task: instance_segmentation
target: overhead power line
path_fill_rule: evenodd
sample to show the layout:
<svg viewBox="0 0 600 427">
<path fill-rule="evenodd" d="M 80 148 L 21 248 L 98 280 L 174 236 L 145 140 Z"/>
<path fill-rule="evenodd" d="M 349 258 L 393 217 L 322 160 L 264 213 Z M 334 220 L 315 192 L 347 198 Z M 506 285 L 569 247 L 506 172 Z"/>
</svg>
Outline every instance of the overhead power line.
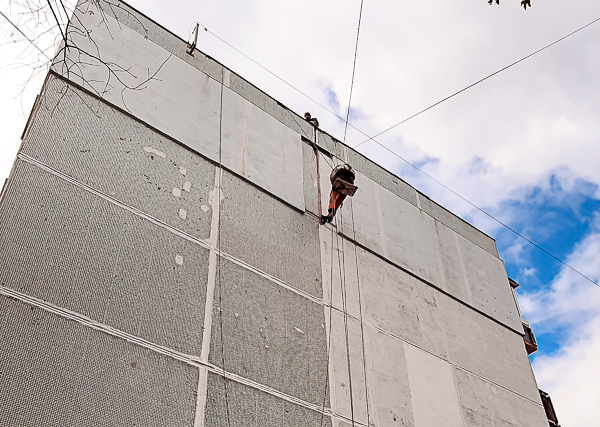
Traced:
<svg viewBox="0 0 600 427">
<path fill-rule="evenodd" d="M 600 287 L 598 283 L 577 270 L 548 251 L 521 234 L 486 211 L 476 205 L 461 195 L 413 164 L 408 161 L 387 147 L 375 140 L 372 140 L 390 153 L 406 163 L 444 188 L 490 218 L 524 240 L 532 245 L 581 276 L 597 286 Z"/>
<path fill-rule="evenodd" d="M 590 26 L 600 20 L 600 18 L 598 18 L 593 21 L 581 27 L 574 31 L 551 43 L 520 59 L 479 80 L 443 99 L 420 111 L 395 124 L 371 137 L 352 147 L 355 149 L 367 142 L 373 140 L 377 137 L 412 119 L 442 103 L 463 92 L 515 65 L 541 52 L 565 39 Z"/>
<path fill-rule="evenodd" d="M 506 224 L 496 218 L 430 175 L 376 140 L 374 138 L 391 129 L 390 128 L 372 137 L 345 120 L 337 114 L 326 107 L 267 68 L 215 34 L 200 23 L 204 30 L 257 65 L 296 91 L 323 108 L 361 133 L 369 138 L 356 146 L 354 148 L 368 141 L 372 140 L 383 148 L 432 180 L 496 222 L 541 251 L 579 275 L 600 288 L 600 284 L 590 278 L 557 257 L 545 249 L 521 234 Z M 574 34 L 590 26 L 596 22 L 600 21 L 600 18 L 598 18 L 531 54 L 496 72 L 435 104 L 395 125 L 394 127 L 412 118 L 450 98 L 484 80 L 540 52 Z"/>
<path fill-rule="evenodd" d="M 0 11 L 0 15 L 2 15 L 19 33 L 43 55 L 50 61 L 52 61 L 52 60 L 44 51 L 40 49 L 34 41 L 33 41 L 18 28 L 5 14 Z"/>
<path fill-rule="evenodd" d="M 303 91 L 281 77 L 246 54 L 210 30 L 198 21 L 205 31 L 220 41 L 246 58 L 264 70 L 268 73 L 308 99 L 343 122 L 346 122 L 346 119 L 330 109 Z M 369 138 L 371 137 L 366 133 L 348 121 L 347 125 L 353 128 L 366 137 Z"/>
<path fill-rule="evenodd" d="M 347 121 L 347 124 L 369 138 L 359 145 L 371 140 L 421 173 L 470 205 L 533 246 L 560 263 L 600 288 L 600 284 L 582 273 L 551 253 L 490 214 L 433 177 L 376 140 L 374 138 L 392 128 L 390 128 L 372 137 Z M 345 120 L 337 114 L 329 109 L 264 66 L 215 34 L 200 23 L 204 30 L 260 67 L 296 91 L 323 108 L 341 120 Z M 572 32 L 550 44 L 483 79 L 456 93 L 447 98 L 448 99 L 484 80 L 540 52 L 574 34 L 586 28 L 599 21 L 600 18 L 598 18 Z M 432 108 L 445 100 L 445 99 L 422 111 L 404 120 L 404 122 L 427 110 Z"/>
<path fill-rule="evenodd" d="M 363 0 L 361 0 L 360 7 L 359 15 L 357 32 L 353 65 L 351 81 L 349 99 L 346 117 L 345 122 L 343 142 L 345 143 L 350 111 L 353 89 L 354 81 L 356 65 L 357 58 L 357 54 L 360 32 L 360 27 L 362 16 L 363 4 Z"/>
</svg>

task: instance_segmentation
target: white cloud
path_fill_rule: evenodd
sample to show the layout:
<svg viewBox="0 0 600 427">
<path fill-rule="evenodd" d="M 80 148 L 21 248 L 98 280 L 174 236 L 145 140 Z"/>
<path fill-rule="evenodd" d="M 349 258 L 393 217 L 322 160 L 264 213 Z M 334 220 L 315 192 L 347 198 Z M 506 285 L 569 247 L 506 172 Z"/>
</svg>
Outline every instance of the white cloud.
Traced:
<svg viewBox="0 0 600 427">
<path fill-rule="evenodd" d="M 561 426 L 588 426 L 597 425 L 600 418 L 600 363 L 598 363 L 600 351 L 600 289 L 565 266 L 556 277 L 549 289 L 533 293 L 524 293 L 518 297 L 524 317 L 532 323 L 535 332 L 539 334 L 561 332 L 561 347 L 553 354 L 543 354 L 536 357 L 532 365 L 540 388 L 549 393 L 552 398 Z M 600 215 L 596 215 L 593 231 L 578 244 L 567 260 L 569 264 L 595 281 L 600 280 Z"/>
<path fill-rule="evenodd" d="M 554 355 L 537 357 L 533 363 L 533 367 L 539 387 L 550 394 L 560 423 L 563 427 L 590 426 L 597 426 L 600 419 L 600 363 L 598 362 L 600 353 L 600 315 L 589 321 L 571 330 L 572 341 L 564 346 Z"/>
<path fill-rule="evenodd" d="M 523 315 L 533 324 L 538 326 L 541 332 L 550 332 L 562 326 L 578 327 L 600 314 L 600 288 L 567 267 L 563 267 L 547 290 L 542 290 L 537 292 L 520 294 L 519 298 L 527 299 L 528 310 L 523 309 Z M 600 214 L 596 214 L 591 233 L 576 245 L 573 252 L 566 258 L 566 263 L 596 282 L 600 281 L 600 218 Z"/>
</svg>

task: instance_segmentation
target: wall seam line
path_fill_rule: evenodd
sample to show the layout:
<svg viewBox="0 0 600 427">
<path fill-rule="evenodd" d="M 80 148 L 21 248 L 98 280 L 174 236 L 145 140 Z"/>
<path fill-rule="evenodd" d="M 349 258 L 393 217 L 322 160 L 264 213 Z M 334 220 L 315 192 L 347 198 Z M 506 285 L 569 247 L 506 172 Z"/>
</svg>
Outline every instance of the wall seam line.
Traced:
<svg viewBox="0 0 600 427">
<path fill-rule="evenodd" d="M 165 223 L 119 201 L 74 179 L 63 174 L 27 155 L 19 153 L 16 158 L 40 168 L 76 186 L 92 193 L 114 204 L 127 210 L 136 215 L 148 220 L 156 225 L 160 226 L 189 241 L 197 244 L 213 252 L 215 248 L 205 241 L 194 237 L 175 228 Z M 324 300 L 314 297 L 309 294 L 294 288 L 278 279 L 253 267 L 241 260 L 222 252 L 223 257 L 295 293 L 323 306 L 327 307 L 328 305 Z M 440 289 L 401 267 L 397 267 L 438 290 L 448 296 L 458 301 L 508 329 L 521 335 L 521 334 L 511 328 L 480 312 L 474 308 L 457 299 Z M 454 364 L 450 363 L 458 369 L 471 373 L 479 378 L 520 396 L 537 405 L 540 405 L 531 399 L 475 373 L 467 369 Z M 390 332 L 376 326 L 365 320 L 364 324 L 377 330 L 389 336 L 416 347 L 437 357 L 439 356 L 426 350 L 421 348 L 414 344 L 401 338 Z M 364 248 L 361 244 L 340 233 L 337 233 L 356 245 L 372 253 L 368 248 Z M 348 313 L 348 317 L 356 321 L 360 320 Z M 340 311 L 338 307 L 329 306 L 333 310 Z M 384 258 L 384 260 L 394 265 L 392 262 Z M 380 254 L 374 254 L 381 257 Z"/>
<path fill-rule="evenodd" d="M 217 254 L 215 249 L 218 237 L 218 220 L 220 213 L 221 183 L 222 177 L 218 165 L 215 169 L 215 174 L 213 191 L 209 197 L 209 202 L 212 206 L 211 228 L 209 242 L 211 247 L 209 255 L 208 276 L 205 303 L 202 344 L 200 358 L 202 362 L 208 363 L 210 350 L 210 345 L 212 333 L 212 317 L 214 301 L 214 295 L 216 280 L 216 274 Z M 194 427 L 204 427 L 206 403 L 208 394 L 208 370 L 200 368 L 199 378 L 197 390 L 197 400 Z"/>
<path fill-rule="evenodd" d="M 17 156 L 18 159 L 31 164 L 56 176 L 115 205 L 125 209 L 134 214 L 148 220 L 189 241 L 198 244 L 203 247 L 210 250 L 214 248 L 207 242 L 190 235 L 166 223 L 122 202 L 72 178 L 41 162 L 34 158 L 20 152 Z M 350 242 L 376 256 L 438 291 L 491 320 L 503 327 L 523 337 L 524 333 L 518 331 L 443 290 L 434 284 L 422 278 L 414 273 L 366 247 L 360 243 L 340 232 L 337 233 L 342 237 L 349 240 Z M 276 283 L 295 293 L 320 304 L 326 304 L 323 300 L 291 286 L 269 274 L 253 267 L 243 261 L 236 258 L 231 255 L 221 252 L 222 257 L 227 259 Z"/>
<path fill-rule="evenodd" d="M 524 336 L 524 333 L 515 329 L 499 320 L 482 311 L 453 295 L 431 282 L 417 275 L 417 274 L 387 258 L 383 255 L 378 253 L 361 243 L 346 235 L 343 230 L 338 233 L 362 249 L 370 253 L 415 278 L 425 284 L 433 288 L 463 305 L 473 310 L 479 314 L 522 337 Z"/>
<path fill-rule="evenodd" d="M 206 240 L 195 237 L 166 223 L 159 219 L 153 217 L 134 207 L 130 206 L 83 183 L 41 162 L 34 158 L 22 153 L 18 153 L 17 158 L 22 161 L 33 165 L 65 181 L 97 196 L 117 206 L 126 210 L 135 215 L 145 219 L 169 231 L 178 236 L 209 250 L 216 250 L 216 246 L 210 244 L 210 239 Z M 244 261 L 222 251 L 220 256 L 287 289 L 303 297 L 319 304 L 324 305 L 325 303 L 323 299 L 314 296 L 309 293 L 296 288 L 277 278 L 252 266 Z"/>
<path fill-rule="evenodd" d="M 95 321 L 84 315 L 55 305 L 4 286 L 0 286 L 0 295 L 37 307 L 58 316 L 75 322 L 90 328 L 127 341 L 131 343 L 195 367 L 205 369 L 209 372 L 219 375 L 227 379 L 258 390 L 319 413 L 334 417 L 342 421 L 350 421 L 350 419 L 339 414 L 333 413 L 330 409 L 322 410 L 320 405 L 308 402 L 260 383 L 254 381 L 223 369 L 211 363 L 203 362 L 200 357 L 191 355 L 157 344 L 102 323 Z M 361 423 L 362 427 L 369 427 Z"/>
</svg>

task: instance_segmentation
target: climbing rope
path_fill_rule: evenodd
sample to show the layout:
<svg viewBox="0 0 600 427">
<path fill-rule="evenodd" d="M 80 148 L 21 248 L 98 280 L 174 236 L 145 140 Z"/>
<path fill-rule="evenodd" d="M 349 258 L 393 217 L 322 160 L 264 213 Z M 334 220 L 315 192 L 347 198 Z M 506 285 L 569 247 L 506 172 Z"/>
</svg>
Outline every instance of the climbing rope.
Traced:
<svg viewBox="0 0 600 427">
<path fill-rule="evenodd" d="M 351 366 L 349 348 L 349 341 L 348 316 L 346 292 L 345 262 L 344 243 L 344 237 L 339 234 L 339 229 L 337 235 L 338 259 L 340 278 L 340 286 L 342 301 L 342 305 L 344 324 L 346 346 L 347 360 L 348 378 L 350 397 L 351 421 L 353 427 L 355 426 L 354 411 L 354 405 L 352 381 Z M 340 226 L 343 222 L 343 212 L 341 209 L 340 212 L 339 220 Z M 339 240 L 341 238 L 341 257 L 343 262 L 340 263 L 340 247 Z"/>
<path fill-rule="evenodd" d="M 222 311 L 223 313 L 222 302 L 221 266 L 221 198 L 223 170 L 222 159 L 222 121 L 223 115 L 224 69 L 223 67 L 221 83 L 220 108 L 219 129 L 219 157 L 218 162 L 219 168 L 218 181 L 219 179 L 218 187 L 219 193 L 212 196 L 217 198 L 219 206 L 218 212 L 217 235 L 217 274 L 219 293 L 219 304 L 218 308 L 220 327 L 220 342 L 222 363 L 224 391 L 227 420 L 227 426 L 231 427 L 230 420 L 230 415 L 228 403 L 227 379 L 226 375 L 224 349 Z"/>
</svg>

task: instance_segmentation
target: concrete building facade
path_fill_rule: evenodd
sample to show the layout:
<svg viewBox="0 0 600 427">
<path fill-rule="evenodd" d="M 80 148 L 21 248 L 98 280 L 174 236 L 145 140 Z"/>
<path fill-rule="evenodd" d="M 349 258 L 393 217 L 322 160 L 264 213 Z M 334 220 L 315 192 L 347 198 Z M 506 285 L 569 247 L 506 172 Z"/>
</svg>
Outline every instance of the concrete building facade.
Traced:
<svg viewBox="0 0 600 427">
<path fill-rule="evenodd" d="M 455 216 L 401 180 L 305 120 L 199 50 L 187 54 L 187 44 L 125 3 L 80 2 L 72 26 L 84 30 L 73 35 L 78 48 L 65 50 L 54 62 L 23 135 L 23 142 L 0 200 L 0 426 L 287 426 L 542 427 L 548 424 L 524 345 L 522 319 L 493 239 Z M 348 161 L 357 172 L 358 193 L 344 203 L 333 224 L 321 225 L 318 220 L 327 204 L 332 166 Z M 118 64 L 129 71 L 120 73 L 107 64 Z"/>
</svg>

